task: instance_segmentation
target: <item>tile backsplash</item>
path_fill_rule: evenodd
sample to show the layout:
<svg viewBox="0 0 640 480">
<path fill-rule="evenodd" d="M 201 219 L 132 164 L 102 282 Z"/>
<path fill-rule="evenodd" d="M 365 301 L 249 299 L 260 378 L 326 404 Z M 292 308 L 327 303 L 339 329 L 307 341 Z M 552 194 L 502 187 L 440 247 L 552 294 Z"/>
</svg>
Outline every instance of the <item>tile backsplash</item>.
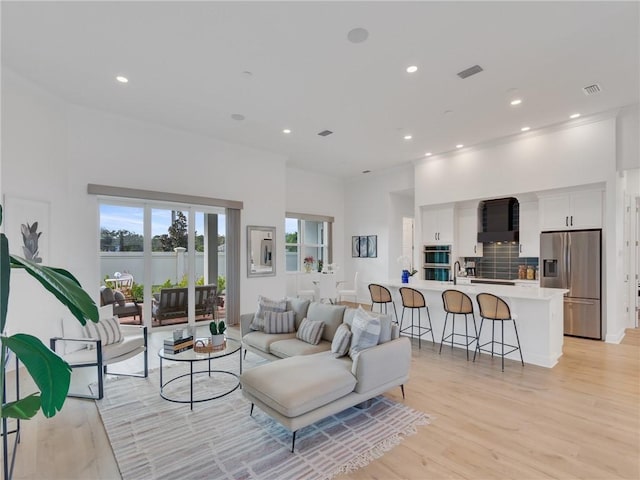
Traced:
<svg viewBox="0 0 640 480">
<path fill-rule="evenodd" d="M 483 257 L 465 257 L 465 261 L 476 261 L 476 276 L 486 278 L 505 279 L 509 280 L 518 278 L 518 269 L 519 265 L 524 265 L 537 267 L 539 262 L 538 257 L 518 257 L 519 248 L 518 244 L 504 243 L 506 244 L 490 243 L 483 243 Z"/>
</svg>

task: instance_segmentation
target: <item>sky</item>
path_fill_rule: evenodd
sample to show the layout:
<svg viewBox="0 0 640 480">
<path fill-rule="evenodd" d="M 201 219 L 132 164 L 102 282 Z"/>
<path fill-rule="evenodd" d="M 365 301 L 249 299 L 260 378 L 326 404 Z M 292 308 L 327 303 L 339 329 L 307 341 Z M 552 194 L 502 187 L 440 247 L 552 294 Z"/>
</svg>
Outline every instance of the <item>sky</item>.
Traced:
<svg viewBox="0 0 640 480">
<path fill-rule="evenodd" d="M 126 230 L 143 235 L 143 219 L 144 209 L 141 207 L 132 207 L 116 205 L 100 204 L 100 227 L 110 230 Z M 160 235 L 168 233 L 167 229 L 171 223 L 171 210 L 154 208 L 152 211 L 152 236 Z M 204 216 L 202 212 L 196 212 L 196 222 L 195 227 L 197 234 L 204 234 Z M 225 230 L 224 215 L 219 216 L 219 235 L 225 235 Z"/>
</svg>

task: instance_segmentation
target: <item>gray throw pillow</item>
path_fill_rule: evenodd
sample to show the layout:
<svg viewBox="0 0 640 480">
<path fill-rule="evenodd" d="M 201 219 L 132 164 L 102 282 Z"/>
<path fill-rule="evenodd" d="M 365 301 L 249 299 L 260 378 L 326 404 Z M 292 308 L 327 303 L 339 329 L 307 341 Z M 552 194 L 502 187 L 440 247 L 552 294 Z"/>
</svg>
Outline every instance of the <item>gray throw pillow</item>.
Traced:
<svg viewBox="0 0 640 480">
<path fill-rule="evenodd" d="M 286 299 L 277 300 L 273 300 L 259 295 L 258 300 L 258 308 L 250 325 L 250 329 L 262 331 L 264 330 L 264 315 L 266 311 L 279 312 L 286 312 L 287 303 Z"/>
<path fill-rule="evenodd" d="M 102 301 L 103 305 L 111 305 L 111 304 L 115 303 L 114 293 L 112 289 L 108 287 L 104 287 L 101 292 Z"/>
<path fill-rule="evenodd" d="M 310 303 L 310 299 L 287 298 L 287 310 L 293 310 L 295 313 L 295 325 L 297 331 L 303 319 L 307 317 L 307 313 Z"/>
<path fill-rule="evenodd" d="M 364 350 L 372 347 L 378 344 L 381 328 L 380 321 L 377 317 L 369 316 L 360 306 L 354 317 L 351 328 L 352 334 L 352 340 L 349 355 L 354 360 L 359 353 Z"/>
<path fill-rule="evenodd" d="M 320 342 L 324 328 L 324 323 L 320 321 L 312 321 L 307 318 L 305 318 L 302 322 L 296 334 L 297 338 L 309 344 L 316 345 Z"/>
<path fill-rule="evenodd" d="M 344 356 L 348 353 L 351 341 L 352 335 L 348 325 L 342 324 L 337 329 L 333 339 L 331 347 L 331 351 L 335 356 L 336 358 Z"/>
<path fill-rule="evenodd" d="M 124 294 L 122 292 L 118 291 L 114 291 L 113 293 L 115 302 L 121 307 L 124 307 L 126 304 L 126 298 Z"/>
<path fill-rule="evenodd" d="M 264 333 L 271 334 L 290 333 L 295 332 L 295 312 L 293 311 L 280 312 L 266 311 L 264 317 Z"/>
</svg>

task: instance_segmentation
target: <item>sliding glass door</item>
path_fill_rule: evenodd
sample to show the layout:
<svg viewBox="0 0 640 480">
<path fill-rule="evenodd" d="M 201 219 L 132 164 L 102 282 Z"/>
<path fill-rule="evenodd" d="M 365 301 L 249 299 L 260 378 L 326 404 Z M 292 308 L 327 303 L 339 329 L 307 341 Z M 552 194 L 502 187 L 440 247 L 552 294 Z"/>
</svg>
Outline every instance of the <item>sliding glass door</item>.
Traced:
<svg viewBox="0 0 640 480">
<path fill-rule="evenodd" d="M 214 318 L 224 318 L 224 296 L 226 292 L 225 217 L 225 208 L 208 207 L 204 208 L 177 204 L 158 204 L 134 200 L 124 203 L 105 200 L 100 202 L 100 258 L 102 287 L 111 287 L 119 298 L 125 295 L 125 302 L 132 302 L 139 307 L 139 315 L 120 315 L 121 323 L 140 323 L 140 315 L 148 327 L 193 323 Z M 124 275 L 134 277 L 128 291 L 124 283 L 114 280 Z"/>
</svg>

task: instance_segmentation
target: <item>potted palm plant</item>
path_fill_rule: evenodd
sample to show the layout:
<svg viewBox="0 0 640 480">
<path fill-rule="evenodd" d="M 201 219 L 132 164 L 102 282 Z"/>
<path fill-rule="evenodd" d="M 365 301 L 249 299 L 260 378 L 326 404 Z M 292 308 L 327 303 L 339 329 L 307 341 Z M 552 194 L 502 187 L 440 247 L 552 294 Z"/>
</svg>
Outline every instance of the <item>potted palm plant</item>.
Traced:
<svg viewBox="0 0 640 480">
<path fill-rule="evenodd" d="M 91 297 L 84 291 L 76 278 L 69 272 L 63 269 L 45 266 L 9 253 L 8 239 L 4 234 L 0 235 L 0 389 L 5 386 L 5 370 L 8 350 L 12 351 L 25 367 L 40 391 L 27 396 L 14 402 L 0 403 L 0 417 L 26 419 L 32 418 L 40 409 L 46 417 L 52 417 L 62 408 L 69 389 L 71 374 L 71 367 L 47 347 L 36 337 L 21 332 L 6 337 L 7 308 L 10 290 L 10 279 L 11 269 L 20 269 L 28 273 L 70 310 L 74 317 L 84 326 L 87 320 L 97 322 L 99 318 L 98 309 Z M 0 226 L 2 223 L 2 206 L 0 206 Z"/>
</svg>

